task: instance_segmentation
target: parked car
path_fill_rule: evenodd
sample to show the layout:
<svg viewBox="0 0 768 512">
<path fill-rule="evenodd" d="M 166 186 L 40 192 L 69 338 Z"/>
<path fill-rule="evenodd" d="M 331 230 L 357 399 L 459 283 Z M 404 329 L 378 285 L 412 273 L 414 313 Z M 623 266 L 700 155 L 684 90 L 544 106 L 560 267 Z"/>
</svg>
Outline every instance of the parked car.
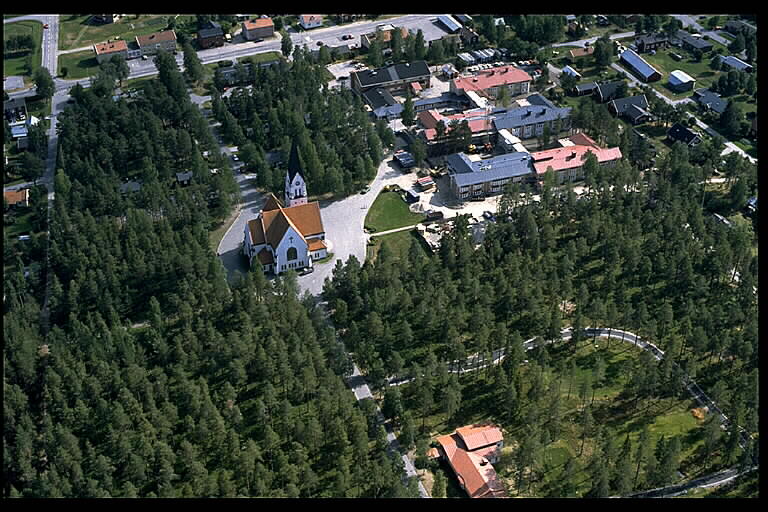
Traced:
<svg viewBox="0 0 768 512">
<path fill-rule="evenodd" d="M 319 46 L 323 46 L 324 42 L 323 44 L 323 41 L 317 41 L 316 45 Z"/>
<path fill-rule="evenodd" d="M 344 34 L 341 39 L 344 40 L 348 40 L 353 38 L 352 34 Z"/>
<path fill-rule="evenodd" d="M 365 194 L 370 191 L 371 186 L 367 185 L 361 190 L 360 194 Z"/>
<path fill-rule="evenodd" d="M 299 272 L 299 276 L 302 276 L 310 274 L 313 272 L 314 272 L 314 267 L 308 267 L 306 268 L 305 268 Z"/>
<path fill-rule="evenodd" d="M 489 220 L 493 217 L 493 213 L 489 211 L 484 211 L 482 215 L 483 215 L 483 217 Z"/>
<path fill-rule="evenodd" d="M 44 29 L 49 29 L 49 24 L 45 24 L 43 25 Z"/>
<path fill-rule="evenodd" d="M 263 38 L 259 38 L 254 40 L 254 43 L 260 43 L 264 41 L 264 39 Z"/>
<path fill-rule="evenodd" d="M 239 158 L 237 154 L 233 154 L 232 157 L 235 162 L 238 162 L 239 160 Z"/>
</svg>

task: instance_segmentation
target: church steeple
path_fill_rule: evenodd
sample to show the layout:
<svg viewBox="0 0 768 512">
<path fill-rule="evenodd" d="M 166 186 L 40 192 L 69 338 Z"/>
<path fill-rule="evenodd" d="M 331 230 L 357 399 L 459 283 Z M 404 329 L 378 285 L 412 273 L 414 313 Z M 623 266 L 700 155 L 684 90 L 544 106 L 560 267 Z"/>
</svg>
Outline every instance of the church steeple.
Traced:
<svg viewBox="0 0 768 512">
<path fill-rule="evenodd" d="M 297 142 L 293 140 L 291 151 L 289 158 L 285 184 L 285 199 L 284 204 L 288 207 L 299 205 L 307 203 L 307 194 L 305 178 L 302 171 Z"/>
</svg>

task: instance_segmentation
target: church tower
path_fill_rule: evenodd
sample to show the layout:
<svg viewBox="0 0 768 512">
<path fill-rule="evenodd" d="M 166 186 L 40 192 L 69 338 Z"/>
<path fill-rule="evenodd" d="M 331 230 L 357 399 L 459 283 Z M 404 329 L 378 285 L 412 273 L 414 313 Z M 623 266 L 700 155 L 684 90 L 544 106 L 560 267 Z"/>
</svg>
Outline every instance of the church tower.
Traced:
<svg viewBox="0 0 768 512">
<path fill-rule="evenodd" d="M 285 207 L 290 207 L 305 204 L 307 203 L 307 196 L 306 183 L 301 168 L 298 151 L 298 145 L 294 139 L 292 146 L 288 164 L 288 170 L 286 175 L 285 188 Z"/>
</svg>

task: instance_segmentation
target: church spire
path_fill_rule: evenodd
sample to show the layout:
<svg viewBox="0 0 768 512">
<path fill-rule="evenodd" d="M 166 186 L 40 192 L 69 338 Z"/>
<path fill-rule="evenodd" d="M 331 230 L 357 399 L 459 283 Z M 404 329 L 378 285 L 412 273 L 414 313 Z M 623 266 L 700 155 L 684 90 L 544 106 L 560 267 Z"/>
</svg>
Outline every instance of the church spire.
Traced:
<svg viewBox="0 0 768 512">
<path fill-rule="evenodd" d="M 301 164 L 298 149 L 297 141 L 294 139 L 292 145 L 288 163 L 288 169 L 286 174 L 285 187 L 285 206 L 290 207 L 307 203 L 307 191 L 305 178 L 301 168 Z"/>
</svg>

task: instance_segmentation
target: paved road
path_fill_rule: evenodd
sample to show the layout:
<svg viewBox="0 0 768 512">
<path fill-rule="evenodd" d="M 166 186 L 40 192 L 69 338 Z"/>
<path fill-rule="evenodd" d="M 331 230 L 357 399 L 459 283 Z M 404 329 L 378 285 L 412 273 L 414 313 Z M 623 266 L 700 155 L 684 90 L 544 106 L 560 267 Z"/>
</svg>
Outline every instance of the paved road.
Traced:
<svg viewBox="0 0 768 512">
<path fill-rule="evenodd" d="M 419 225 L 417 224 L 413 224 L 415 225 L 411 225 L 393 229 L 375 233 L 373 233 L 369 235 L 370 237 L 377 236 L 381 236 L 402 231 L 411 230 L 417 227 Z"/>
<path fill-rule="evenodd" d="M 633 74 L 626 69 L 622 67 L 617 63 L 611 63 L 611 68 L 622 73 L 628 77 L 630 87 L 631 86 L 639 87 L 647 85 L 638 80 Z M 667 97 L 655 89 L 651 88 L 652 92 L 661 99 L 672 106 L 678 106 L 687 103 L 694 103 L 690 98 L 683 98 L 679 100 L 673 100 Z"/>
<path fill-rule="evenodd" d="M 709 31 L 697 22 L 697 15 L 670 15 L 682 22 L 684 28 L 690 26 L 703 35 L 707 35 L 712 39 L 727 46 L 730 44 L 730 41 L 718 34 L 718 31 Z"/>
<path fill-rule="evenodd" d="M 748 159 L 752 163 L 757 164 L 757 159 L 749 155 L 744 151 L 732 142 L 729 141 L 715 130 L 688 112 L 688 117 L 694 117 L 697 126 L 712 136 L 719 136 L 726 140 L 725 145 L 726 146 L 721 155 L 725 155 L 731 152 L 737 152 L 743 157 Z"/>
<path fill-rule="evenodd" d="M 560 43 L 555 43 L 549 46 L 554 47 L 568 47 L 572 46 L 577 47 L 584 47 L 586 43 L 593 44 L 600 38 L 596 36 L 596 37 L 589 38 L 580 40 Z M 609 39 L 612 40 L 634 37 L 635 33 L 633 30 L 629 32 L 619 33 L 617 34 L 609 35 Z"/>
</svg>

